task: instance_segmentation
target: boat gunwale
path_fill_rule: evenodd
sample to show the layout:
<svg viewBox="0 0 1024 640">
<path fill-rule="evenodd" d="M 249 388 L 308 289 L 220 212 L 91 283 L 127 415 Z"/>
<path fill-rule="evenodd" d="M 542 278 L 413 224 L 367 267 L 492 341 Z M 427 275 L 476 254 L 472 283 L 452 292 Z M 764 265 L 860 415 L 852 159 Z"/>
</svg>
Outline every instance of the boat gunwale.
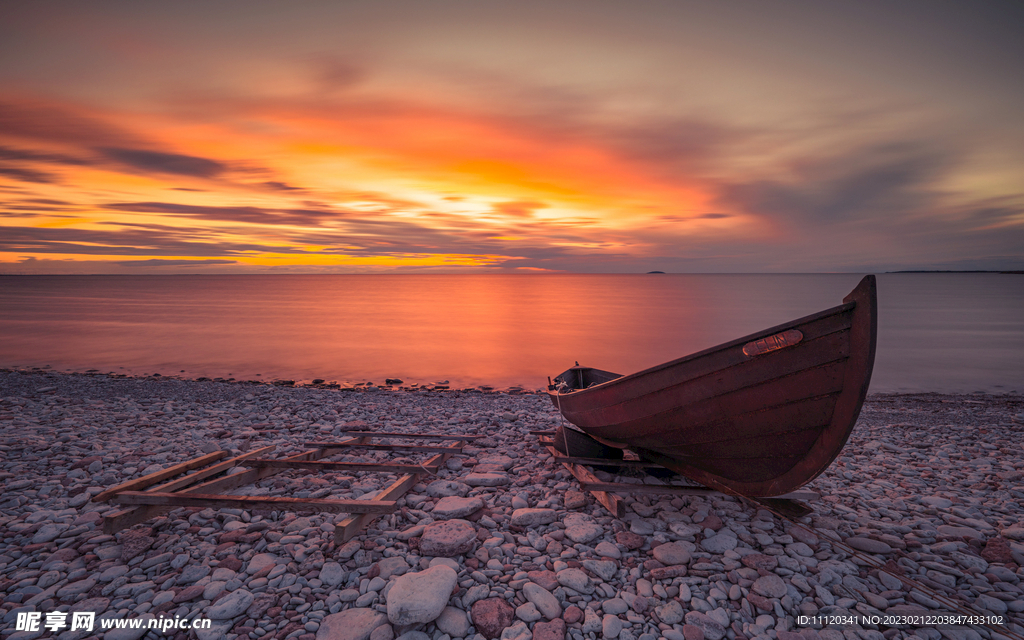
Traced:
<svg viewBox="0 0 1024 640">
<path fill-rule="evenodd" d="M 619 383 L 625 383 L 646 375 L 680 365 L 686 362 L 700 358 L 722 351 L 805 324 L 853 310 L 856 306 L 856 302 L 851 301 L 745 336 L 657 365 L 601 383 L 596 384 L 584 389 L 575 389 L 565 393 L 556 390 L 547 392 L 554 398 L 577 397 L 592 391 L 604 390 Z M 747 356 L 752 359 L 778 353 L 774 351 L 756 356 Z M 571 371 L 579 369 L 594 369 L 590 367 L 582 367 L 576 366 L 565 371 Z"/>
</svg>

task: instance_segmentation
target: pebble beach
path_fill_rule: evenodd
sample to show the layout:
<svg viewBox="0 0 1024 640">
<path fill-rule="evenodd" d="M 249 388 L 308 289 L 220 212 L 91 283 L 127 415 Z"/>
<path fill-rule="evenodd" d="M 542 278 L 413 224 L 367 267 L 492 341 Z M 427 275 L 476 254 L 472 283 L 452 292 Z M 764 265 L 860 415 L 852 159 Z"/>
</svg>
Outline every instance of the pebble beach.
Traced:
<svg viewBox="0 0 1024 640">
<path fill-rule="evenodd" d="M 339 389 L 0 370 L 0 639 L 153 638 L 351 640 L 703 640 L 770 638 L 781 640 L 1012 638 L 1024 634 L 1024 397 L 1017 395 L 870 394 L 851 438 L 837 461 L 807 488 L 819 494 L 811 515 L 791 520 L 737 497 L 625 493 L 626 517 L 613 518 L 529 432 L 556 428 L 561 419 L 545 395 L 526 391 L 384 388 Z M 336 544 L 333 531 L 345 514 L 180 507 L 142 524 L 106 535 L 102 517 L 124 507 L 91 499 L 116 484 L 222 449 L 233 455 L 275 444 L 274 458 L 300 453 L 310 441 L 339 439 L 345 430 L 478 436 L 434 475 L 425 475 L 397 502 L 398 510 L 374 520 L 348 543 Z M 240 495 L 369 500 L 399 476 L 391 473 L 285 471 L 233 492 Z M 212 620 L 208 628 L 188 631 L 15 629 L 19 613 L 92 611 L 100 619 L 169 617 Z M 886 624 L 886 619 L 960 612 L 989 624 Z M 429 455 L 359 450 L 329 460 L 418 463 Z M 617 475 L 597 470 L 600 480 L 643 485 L 668 482 L 632 471 Z"/>
</svg>

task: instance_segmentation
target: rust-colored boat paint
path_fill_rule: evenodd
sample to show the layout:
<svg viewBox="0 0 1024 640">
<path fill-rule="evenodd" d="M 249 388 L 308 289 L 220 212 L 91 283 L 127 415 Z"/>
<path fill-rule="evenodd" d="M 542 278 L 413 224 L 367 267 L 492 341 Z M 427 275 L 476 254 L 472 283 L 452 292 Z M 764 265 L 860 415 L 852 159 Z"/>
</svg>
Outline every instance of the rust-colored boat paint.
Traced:
<svg viewBox="0 0 1024 640">
<path fill-rule="evenodd" d="M 600 442 L 619 448 L 626 448 L 707 486 L 727 492 L 754 497 L 776 496 L 794 491 L 822 473 L 842 450 L 857 420 L 869 386 L 874 359 L 877 328 L 876 285 L 874 275 L 865 276 L 842 305 L 627 376 L 577 365 L 556 377 L 549 395 L 566 419 Z"/>
</svg>

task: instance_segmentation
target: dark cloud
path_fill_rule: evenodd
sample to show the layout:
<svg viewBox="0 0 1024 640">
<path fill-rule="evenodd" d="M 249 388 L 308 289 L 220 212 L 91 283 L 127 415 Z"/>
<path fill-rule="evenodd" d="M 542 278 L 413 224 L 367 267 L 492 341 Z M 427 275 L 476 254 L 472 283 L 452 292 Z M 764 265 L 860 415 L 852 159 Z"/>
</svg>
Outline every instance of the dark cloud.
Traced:
<svg viewBox="0 0 1024 640">
<path fill-rule="evenodd" d="M 276 191 L 301 191 L 304 190 L 298 187 L 294 187 L 282 182 L 278 181 L 266 181 L 261 184 L 268 189 Z"/>
<path fill-rule="evenodd" d="M 238 264 L 237 260 L 217 259 L 194 260 L 158 259 L 149 259 L 145 260 L 138 260 L 118 261 L 114 263 L 122 266 L 135 267 L 170 266 L 200 266 L 230 264 Z"/>
<path fill-rule="evenodd" d="M 939 187 L 953 163 L 948 154 L 921 145 L 906 144 L 854 150 L 839 156 L 803 159 L 793 167 L 794 177 L 788 180 L 763 180 L 723 185 L 720 192 L 720 202 L 730 208 L 782 221 L 808 222 L 827 225 L 865 219 L 902 217 L 934 207 L 940 194 Z"/>
<path fill-rule="evenodd" d="M 227 256 L 269 252 L 303 254 L 302 250 L 265 244 L 228 242 L 214 240 L 192 241 L 189 234 L 173 230 L 140 229 L 136 228 L 104 230 L 78 229 L 69 227 L 59 228 L 46 228 L 6 226 L 0 238 L 0 252 L 13 253 L 57 253 L 87 255 L 160 256 L 190 256 L 223 258 Z"/>
<path fill-rule="evenodd" d="M 0 160 L 62 164 L 69 165 L 84 166 L 90 164 L 88 161 L 64 154 L 43 152 L 39 152 L 28 150 L 14 148 L 0 145 Z"/>
<path fill-rule="evenodd" d="M 140 202 L 136 203 L 118 203 L 106 205 L 107 209 L 131 212 L 148 213 L 155 213 L 212 220 L 274 225 L 316 226 L 328 221 L 344 217 L 347 212 L 324 209 L 285 209 L 279 210 L 248 206 L 238 207 L 203 206 L 156 202 Z"/>
<path fill-rule="evenodd" d="M 214 178 L 223 173 L 227 168 L 223 163 L 205 158 L 200 157 L 138 149 L 114 147 L 99 147 L 94 150 L 109 159 L 137 170 L 149 173 L 160 173 L 205 178 Z"/>
<path fill-rule="evenodd" d="M 8 166 L 0 165 L 0 175 L 6 176 L 20 181 L 33 183 L 48 184 L 57 182 L 56 177 L 51 174 L 32 169 L 12 167 Z"/>
<path fill-rule="evenodd" d="M 43 141 L 63 145 L 71 145 L 87 148 L 97 146 L 134 146 L 138 144 L 138 138 L 126 131 L 91 117 L 79 114 L 72 110 L 36 100 L 9 100 L 0 100 L 0 136 L 23 140 Z"/>
</svg>

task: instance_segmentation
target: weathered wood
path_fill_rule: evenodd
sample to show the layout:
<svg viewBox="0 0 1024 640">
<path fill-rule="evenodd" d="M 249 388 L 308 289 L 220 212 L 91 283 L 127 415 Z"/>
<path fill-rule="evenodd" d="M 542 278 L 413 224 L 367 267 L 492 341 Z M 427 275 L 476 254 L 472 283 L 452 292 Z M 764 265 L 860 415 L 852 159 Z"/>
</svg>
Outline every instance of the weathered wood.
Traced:
<svg viewBox="0 0 1024 640">
<path fill-rule="evenodd" d="M 147 475 L 136 479 L 127 481 L 94 496 L 91 501 L 100 502 L 105 502 L 118 493 L 124 491 L 143 489 L 164 480 L 203 466 L 229 455 L 227 451 L 222 450 L 210 453 L 199 457 Z"/>
<path fill-rule="evenodd" d="M 178 490 L 237 466 L 242 462 L 247 462 L 256 456 L 272 452 L 276 449 L 276 445 L 269 445 L 243 454 L 178 479 L 147 489 L 147 491 L 161 491 L 166 492 Z"/>
<path fill-rule="evenodd" d="M 591 491 L 591 493 L 599 503 L 603 505 L 615 518 L 623 518 L 625 515 L 625 508 L 624 503 L 620 497 L 604 491 Z M 598 483 L 601 481 L 582 465 L 565 462 L 563 465 L 577 480 L 581 485 L 585 483 Z M 548 449 L 554 457 L 558 455 L 556 450 L 551 446 L 547 446 Z"/>
<path fill-rule="evenodd" d="M 345 435 L 375 437 L 387 437 L 417 439 L 454 440 L 476 440 L 485 436 L 476 435 L 457 435 L 425 434 L 417 433 L 413 434 L 394 432 L 382 432 L 354 431 L 342 430 L 341 433 Z"/>
<path fill-rule="evenodd" d="M 414 464 L 387 464 L 352 462 L 338 462 L 318 460 L 314 461 L 297 461 L 266 459 L 254 459 L 247 462 L 247 466 L 258 468 L 264 467 L 286 469 L 303 469 L 319 471 L 345 470 L 352 471 L 383 472 L 396 472 L 400 473 L 417 472 L 427 472 L 434 473 L 437 469 Z"/>
<path fill-rule="evenodd" d="M 715 489 L 698 486 L 691 486 L 602 482 L 585 482 L 580 485 L 586 491 L 601 491 L 638 494 L 666 494 L 689 495 L 727 495 Z M 796 491 L 772 499 L 801 500 L 817 500 L 821 495 L 810 491 Z"/>
<path fill-rule="evenodd" d="M 367 514 L 350 516 L 335 525 L 334 540 L 336 544 L 342 544 L 348 541 L 373 520 L 374 516 Z M 380 500 L 397 500 L 416 484 L 422 474 L 413 472 L 400 477 L 376 496 Z M 460 451 L 464 441 L 455 441 L 451 447 L 451 453 L 440 453 L 427 460 L 423 466 L 437 468 L 450 458 L 452 453 Z"/>
<path fill-rule="evenodd" d="M 306 442 L 302 446 L 319 448 L 329 452 L 342 451 L 352 449 L 365 449 L 395 451 L 424 452 L 434 453 L 441 452 L 449 452 L 453 454 L 461 453 L 461 450 L 457 451 L 452 451 L 449 447 L 441 446 L 415 445 L 403 445 L 367 444 L 363 443 L 357 444 L 349 444 L 342 442 Z"/>
<path fill-rule="evenodd" d="M 250 509 L 255 508 L 289 510 L 305 509 L 333 513 L 390 513 L 396 509 L 395 501 L 317 499 L 274 496 L 235 496 L 215 494 L 187 494 L 160 492 L 156 493 L 127 491 L 118 494 L 113 500 L 121 504 L 135 504 L 186 507 L 237 508 Z"/>
<path fill-rule="evenodd" d="M 123 510 L 104 516 L 103 533 L 112 534 L 126 528 L 145 522 L 170 510 L 170 506 L 146 505 Z M 194 487 L 190 487 L 179 493 L 228 491 L 237 487 L 278 473 L 279 469 L 265 468 L 263 469 L 251 469 L 242 473 L 215 479 Z M 283 460 L 296 460 L 317 459 L 323 456 L 323 451 L 314 449 L 301 452 L 285 458 Z M 245 455 L 253 455 L 258 454 L 262 451 L 258 449 Z M 362 442 L 364 438 L 353 438 L 352 442 Z"/>
<path fill-rule="evenodd" d="M 792 329 L 744 344 L 742 352 L 749 357 L 754 357 L 796 345 L 803 340 L 803 334 L 798 330 Z"/>
</svg>

